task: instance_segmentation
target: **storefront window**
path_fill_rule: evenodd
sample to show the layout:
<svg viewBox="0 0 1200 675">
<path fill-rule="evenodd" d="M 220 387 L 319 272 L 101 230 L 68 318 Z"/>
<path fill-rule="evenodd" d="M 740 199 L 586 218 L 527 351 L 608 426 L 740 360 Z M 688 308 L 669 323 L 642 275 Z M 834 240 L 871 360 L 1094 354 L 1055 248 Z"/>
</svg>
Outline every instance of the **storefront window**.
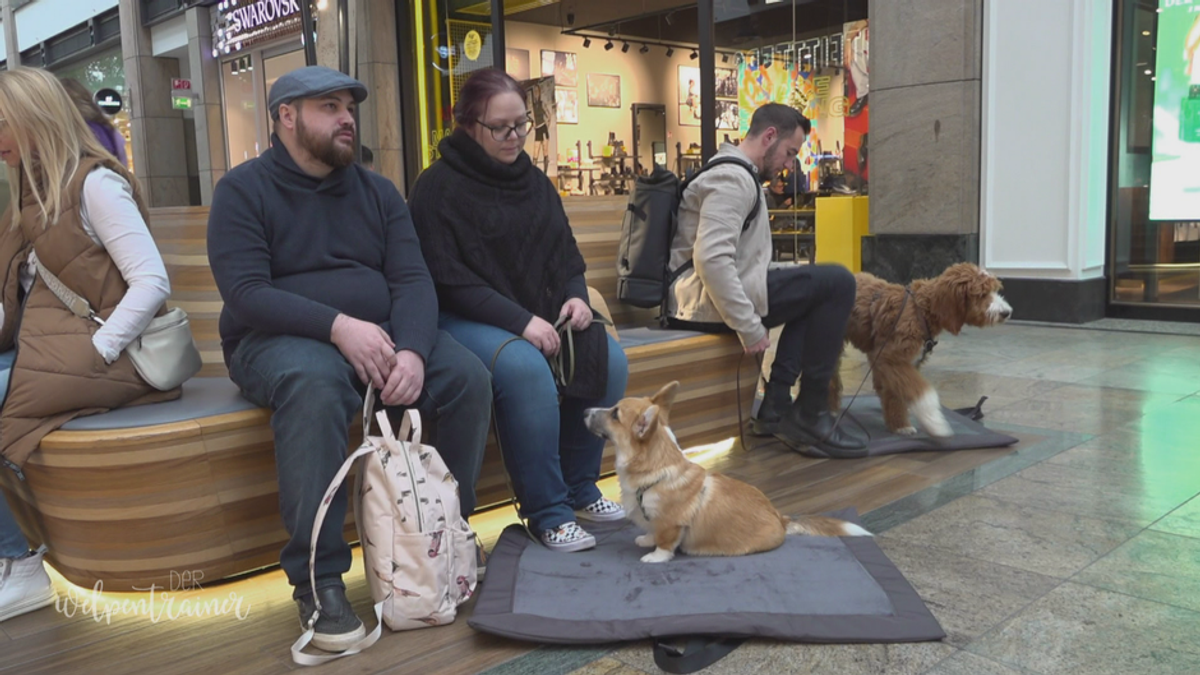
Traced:
<svg viewBox="0 0 1200 675">
<path fill-rule="evenodd" d="M 260 127 L 258 99 L 254 85 L 254 75 L 253 54 L 248 54 L 222 64 L 222 78 L 224 93 L 224 107 L 226 122 L 226 135 L 228 139 L 230 167 L 235 166 L 258 156 L 263 147 L 259 140 L 263 130 Z"/>
<path fill-rule="evenodd" d="M 102 89 L 112 89 L 124 97 L 126 92 L 124 67 L 121 51 L 119 47 L 104 52 L 87 60 L 55 69 L 55 74 L 60 77 L 72 78 L 78 81 L 94 93 Z M 131 144 L 130 119 L 128 109 L 128 99 L 122 110 L 111 118 L 114 125 L 125 140 L 127 156 L 132 170 L 133 155 Z"/>
<path fill-rule="evenodd" d="M 717 142 L 740 142 L 755 108 L 771 100 L 798 108 L 813 121 L 814 131 L 788 181 L 798 206 L 806 193 L 866 194 L 868 188 L 869 90 L 867 0 L 794 0 L 772 3 L 737 1 L 715 3 L 716 93 L 711 128 L 705 131 L 699 62 L 701 35 L 695 3 L 681 3 L 650 13 L 623 14 L 619 6 L 590 8 L 579 17 L 568 7 L 505 4 L 504 32 L 505 70 L 527 86 L 527 102 L 536 126 L 524 148 L 538 166 L 554 179 L 564 195 L 628 194 L 636 177 L 661 166 L 686 177 L 702 163 L 701 149 L 707 133 Z M 419 169 L 437 159 L 437 142 L 453 128 L 451 112 L 459 86 L 473 71 L 493 65 L 490 1 L 425 0 L 414 4 L 411 16 L 416 57 L 417 135 L 408 145 L 419 147 Z"/>
<path fill-rule="evenodd" d="M 1117 81 L 1114 97 L 1112 224 L 1110 254 L 1111 299 L 1115 304 L 1200 305 L 1200 6 L 1165 0 L 1122 0 L 1115 34 L 1118 40 Z"/>
</svg>

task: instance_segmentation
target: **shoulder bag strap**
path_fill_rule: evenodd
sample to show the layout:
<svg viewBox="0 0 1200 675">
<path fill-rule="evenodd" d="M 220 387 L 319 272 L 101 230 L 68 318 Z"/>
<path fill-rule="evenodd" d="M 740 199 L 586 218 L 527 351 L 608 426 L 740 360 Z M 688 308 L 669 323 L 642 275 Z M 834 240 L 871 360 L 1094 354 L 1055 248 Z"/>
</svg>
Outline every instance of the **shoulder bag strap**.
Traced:
<svg viewBox="0 0 1200 675">
<path fill-rule="evenodd" d="M 72 291 L 38 261 L 35 265 L 36 271 L 49 288 L 75 316 L 94 321 L 100 325 L 104 323 L 94 312 L 87 300 Z"/>
</svg>

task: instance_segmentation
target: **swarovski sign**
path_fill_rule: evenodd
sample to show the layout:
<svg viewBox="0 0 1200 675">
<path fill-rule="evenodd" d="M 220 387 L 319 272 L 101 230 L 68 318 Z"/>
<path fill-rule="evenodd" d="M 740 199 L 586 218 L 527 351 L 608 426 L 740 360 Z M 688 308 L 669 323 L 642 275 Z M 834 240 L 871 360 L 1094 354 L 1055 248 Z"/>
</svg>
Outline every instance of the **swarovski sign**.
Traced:
<svg viewBox="0 0 1200 675">
<path fill-rule="evenodd" d="M 225 0 L 219 4 L 215 15 L 214 36 L 214 56 L 223 53 L 228 54 L 258 42 L 299 32 L 301 23 L 300 0 Z"/>
</svg>

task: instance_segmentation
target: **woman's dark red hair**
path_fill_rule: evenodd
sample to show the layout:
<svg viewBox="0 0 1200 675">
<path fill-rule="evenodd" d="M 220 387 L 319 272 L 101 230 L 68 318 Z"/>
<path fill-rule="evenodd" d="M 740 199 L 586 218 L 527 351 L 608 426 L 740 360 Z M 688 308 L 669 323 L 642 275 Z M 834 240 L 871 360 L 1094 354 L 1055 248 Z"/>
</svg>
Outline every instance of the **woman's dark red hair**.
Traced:
<svg viewBox="0 0 1200 675">
<path fill-rule="evenodd" d="M 509 92 L 515 93 L 524 99 L 526 93 L 518 82 L 504 71 L 492 67 L 474 72 L 463 85 L 453 109 L 453 113 L 456 124 L 463 127 L 469 126 L 480 120 L 486 109 L 488 101 L 497 95 Z"/>
</svg>

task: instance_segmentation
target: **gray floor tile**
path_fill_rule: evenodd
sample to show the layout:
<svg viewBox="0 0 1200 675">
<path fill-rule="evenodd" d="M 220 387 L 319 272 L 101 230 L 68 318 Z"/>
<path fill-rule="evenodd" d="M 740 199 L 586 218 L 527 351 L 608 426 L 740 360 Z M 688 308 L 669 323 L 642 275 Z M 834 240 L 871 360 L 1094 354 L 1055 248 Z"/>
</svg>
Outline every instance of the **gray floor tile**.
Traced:
<svg viewBox="0 0 1200 675">
<path fill-rule="evenodd" d="M 1051 675 L 1193 675 L 1200 671 L 1200 645 L 1195 638 L 1200 614 L 1183 609 L 1073 583 L 1066 583 L 1032 605 L 1000 629 L 972 644 L 968 649 L 976 654 L 1007 664 Z"/>
<path fill-rule="evenodd" d="M 1065 578 L 1112 550 L 1142 529 L 1135 523 L 1097 518 L 1027 507 L 979 495 L 971 495 L 957 500 L 921 517 L 888 530 L 888 536 L 934 547 L 963 556 L 998 563 L 1048 576 Z"/>
<path fill-rule="evenodd" d="M 939 664 L 929 671 L 927 675 L 1039 675 L 1034 671 L 1008 666 L 965 651 L 959 651 Z"/>
<path fill-rule="evenodd" d="M 1200 539 L 1147 530 L 1116 549 L 1076 575 L 1072 580 L 1078 582 L 1200 612 Z"/>
<path fill-rule="evenodd" d="M 1147 480 L 1143 472 L 1136 471 L 1115 462 L 1112 467 L 1086 468 L 1068 466 L 1058 463 L 1042 462 L 985 488 L 978 494 L 1029 507 L 1132 522 L 1146 526 L 1167 514 L 1200 492 L 1200 475 L 1180 476 L 1178 480 Z"/>
<path fill-rule="evenodd" d="M 1178 509 L 1152 525 L 1150 529 L 1191 537 L 1200 538 L 1200 497 L 1195 497 Z"/>
<path fill-rule="evenodd" d="M 913 586 L 946 631 L 948 643 L 962 647 L 1059 585 L 1061 580 L 1006 566 L 962 556 L 884 535 L 878 539 L 879 545 Z"/>
</svg>

